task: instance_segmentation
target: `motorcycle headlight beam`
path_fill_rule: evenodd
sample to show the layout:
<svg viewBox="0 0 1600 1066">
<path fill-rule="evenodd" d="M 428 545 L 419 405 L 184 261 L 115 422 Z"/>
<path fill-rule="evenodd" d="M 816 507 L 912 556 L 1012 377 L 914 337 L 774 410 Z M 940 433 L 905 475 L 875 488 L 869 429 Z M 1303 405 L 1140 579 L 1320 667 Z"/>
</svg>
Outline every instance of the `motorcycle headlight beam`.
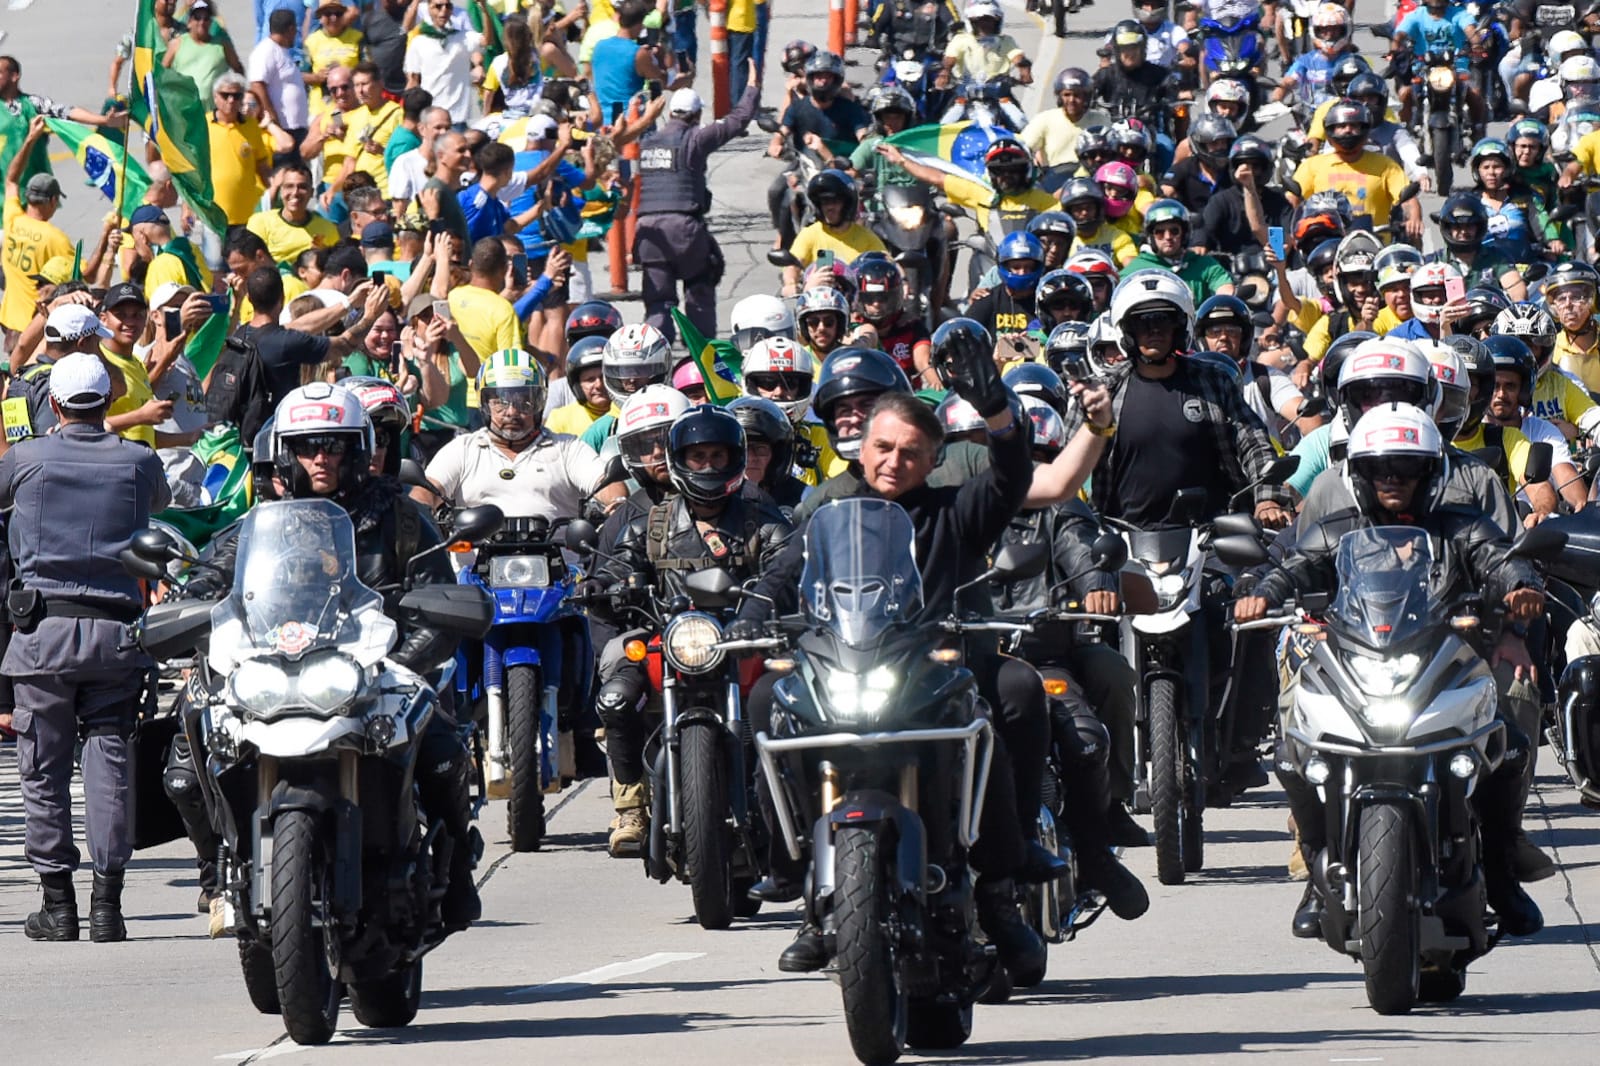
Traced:
<svg viewBox="0 0 1600 1066">
<path fill-rule="evenodd" d="M 1415 653 L 1408 653 L 1392 658 L 1373 658 L 1357 655 L 1350 655 L 1343 661 L 1362 692 L 1369 696 L 1381 699 L 1390 699 L 1403 693 L 1412 684 L 1423 665 L 1422 655 Z"/>
<path fill-rule="evenodd" d="M 270 714 L 289 700 L 292 686 L 288 673 L 277 663 L 262 659 L 247 659 L 238 665 L 229 681 L 234 701 L 247 711 L 259 715 Z"/>
<path fill-rule="evenodd" d="M 662 647 L 669 663 L 681 672 L 695 674 L 709 672 L 719 667 L 726 654 L 715 646 L 722 638 L 722 629 L 714 617 L 700 612 L 686 612 L 675 617 L 665 627 L 662 638 Z"/>
<path fill-rule="evenodd" d="M 333 713 L 353 703 L 361 690 L 363 675 L 361 667 L 350 656 L 337 652 L 326 652 L 309 657 L 301 663 L 296 679 L 299 698 L 313 709 L 326 713 Z"/>
<path fill-rule="evenodd" d="M 836 717 L 843 719 L 858 720 L 880 714 L 886 706 L 898 682 L 898 677 L 890 667 L 878 665 L 862 676 L 841 670 L 827 674 L 824 686 L 828 696 L 828 702 Z"/>
<path fill-rule="evenodd" d="M 1152 578 L 1152 584 L 1157 597 L 1158 607 L 1163 610 L 1170 609 L 1183 599 L 1187 592 L 1188 584 L 1186 576 L 1180 573 L 1166 573 Z"/>
</svg>

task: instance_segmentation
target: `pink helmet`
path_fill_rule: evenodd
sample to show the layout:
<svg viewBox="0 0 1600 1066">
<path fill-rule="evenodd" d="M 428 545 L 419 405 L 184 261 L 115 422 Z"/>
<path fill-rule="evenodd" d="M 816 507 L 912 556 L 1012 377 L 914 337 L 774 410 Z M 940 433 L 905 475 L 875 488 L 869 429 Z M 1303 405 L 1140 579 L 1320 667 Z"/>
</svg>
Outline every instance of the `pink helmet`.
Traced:
<svg viewBox="0 0 1600 1066">
<path fill-rule="evenodd" d="M 1129 164 L 1119 161 L 1105 163 L 1095 171 L 1094 177 L 1104 190 L 1106 201 L 1106 214 L 1108 218 L 1117 219 L 1126 216 L 1133 206 L 1139 186 L 1137 172 Z"/>
<path fill-rule="evenodd" d="M 681 391 L 689 387 L 703 384 L 703 376 L 698 366 L 693 359 L 687 359 L 677 367 L 672 376 L 671 384 L 673 388 Z"/>
</svg>

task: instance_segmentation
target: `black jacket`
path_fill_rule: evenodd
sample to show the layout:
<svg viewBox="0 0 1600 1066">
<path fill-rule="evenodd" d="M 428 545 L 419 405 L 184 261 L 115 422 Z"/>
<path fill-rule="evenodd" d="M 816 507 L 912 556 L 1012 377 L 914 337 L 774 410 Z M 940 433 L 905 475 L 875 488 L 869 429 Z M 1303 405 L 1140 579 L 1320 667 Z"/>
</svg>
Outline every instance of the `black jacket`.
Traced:
<svg viewBox="0 0 1600 1066">
<path fill-rule="evenodd" d="M 1034 578 L 992 586 L 996 610 L 1006 614 L 1024 614 L 1037 609 L 1056 606 L 1070 599 L 1080 600 L 1091 591 L 1120 591 L 1119 576 L 1093 568 L 1091 546 L 1099 530 L 1093 514 L 1083 502 L 1074 499 L 1054 506 L 1018 513 L 1003 532 L 996 548 L 1009 544 L 1049 543 L 1052 558 L 1044 573 Z M 1062 653 L 1073 640 L 1072 623 L 1045 623 L 1023 639 L 1022 657 L 1034 663 L 1044 662 Z M 1070 578 L 1076 579 L 1052 600 L 1049 590 Z"/>
<path fill-rule="evenodd" d="M 1123 70 L 1114 60 L 1110 66 L 1098 69 L 1093 78 L 1094 100 L 1119 107 L 1131 106 L 1141 119 L 1162 105 L 1171 86 L 1172 71 L 1164 66 L 1146 62 L 1131 72 Z"/>
<path fill-rule="evenodd" d="M 700 533 L 686 501 L 676 495 L 630 520 L 619 535 L 612 558 L 604 565 L 607 578 L 621 581 L 634 572 L 644 573 L 661 594 L 669 597 L 684 592 L 683 579 L 690 573 L 715 566 L 725 567 L 737 582 L 768 572 L 793 536 L 794 528 L 765 492 L 748 484 L 740 494 L 732 498 L 714 524 L 716 536 Z M 664 539 L 654 552 L 651 548 L 652 515 L 665 508 Z M 708 541 L 720 541 L 718 552 Z"/>
</svg>

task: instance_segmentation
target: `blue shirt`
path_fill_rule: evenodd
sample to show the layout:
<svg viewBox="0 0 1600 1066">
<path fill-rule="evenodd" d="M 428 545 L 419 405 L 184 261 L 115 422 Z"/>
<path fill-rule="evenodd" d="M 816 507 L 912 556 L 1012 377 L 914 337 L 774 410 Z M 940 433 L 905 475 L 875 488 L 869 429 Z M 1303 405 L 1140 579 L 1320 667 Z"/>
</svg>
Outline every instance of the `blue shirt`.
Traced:
<svg viewBox="0 0 1600 1066">
<path fill-rule="evenodd" d="M 1418 57 L 1432 51 L 1454 50 L 1461 53 L 1469 46 L 1465 30 L 1475 25 L 1473 17 L 1461 6 L 1447 12 L 1444 18 L 1436 18 L 1423 7 L 1418 7 L 1405 18 L 1396 29 L 1397 33 L 1404 34 L 1412 44 Z"/>
<path fill-rule="evenodd" d="M 637 73 L 636 62 L 639 45 L 638 40 L 617 36 L 597 42 L 592 54 L 593 87 L 600 103 L 603 121 L 613 122 L 632 97 L 642 90 L 645 80 Z"/>
<path fill-rule="evenodd" d="M 467 221 L 469 245 L 485 237 L 504 235 L 506 223 L 513 217 L 510 211 L 496 196 L 485 191 L 479 183 L 475 183 L 457 193 L 459 203 Z"/>
<path fill-rule="evenodd" d="M 1337 56 L 1331 59 L 1319 51 L 1314 50 L 1298 56 L 1291 65 L 1286 76 L 1295 78 L 1295 90 L 1300 97 L 1314 104 L 1319 104 L 1331 95 L 1330 82 L 1333 67 L 1344 55 Z"/>
<path fill-rule="evenodd" d="M 587 179 L 584 170 L 563 161 L 549 180 L 552 202 L 560 203 L 562 195 L 584 184 Z M 542 258 L 548 254 L 550 244 L 543 224 L 535 224 L 526 227 L 517 235 L 522 241 L 530 259 Z M 524 150 L 516 154 L 514 168 L 519 173 L 533 169 L 548 158 L 549 152 L 545 150 Z M 575 194 L 564 206 L 557 208 L 574 232 L 582 226 L 582 199 Z M 512 200 L 510 207 L 512 214 L 521 214 L 533 206 L 542 192 L 542 188 L 529 187 Z"/>
<path fill-rule="evenodd" d="M 1435 340 L 1420 319 L 1413 317 L 1392 330 L 1384 336 L 1389 338 L 1413 341 L 1430 341 Z"/>
</svg>

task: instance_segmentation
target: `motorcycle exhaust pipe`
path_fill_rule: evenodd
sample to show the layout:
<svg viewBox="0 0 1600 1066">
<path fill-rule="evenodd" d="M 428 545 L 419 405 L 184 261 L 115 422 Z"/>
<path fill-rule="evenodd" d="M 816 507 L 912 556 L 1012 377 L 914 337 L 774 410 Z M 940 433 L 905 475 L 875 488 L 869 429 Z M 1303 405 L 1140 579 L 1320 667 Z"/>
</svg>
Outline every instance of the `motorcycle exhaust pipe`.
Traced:
<svg viewBox="0 0 1600 1066">
<path fill-rule="evenodd" d="M 486 777 L 490 784 L 503 784 L 507 777 L 507 728 L 504 689 L 496 685 L 486 690 L 488 734 Z"/>
</svg>

